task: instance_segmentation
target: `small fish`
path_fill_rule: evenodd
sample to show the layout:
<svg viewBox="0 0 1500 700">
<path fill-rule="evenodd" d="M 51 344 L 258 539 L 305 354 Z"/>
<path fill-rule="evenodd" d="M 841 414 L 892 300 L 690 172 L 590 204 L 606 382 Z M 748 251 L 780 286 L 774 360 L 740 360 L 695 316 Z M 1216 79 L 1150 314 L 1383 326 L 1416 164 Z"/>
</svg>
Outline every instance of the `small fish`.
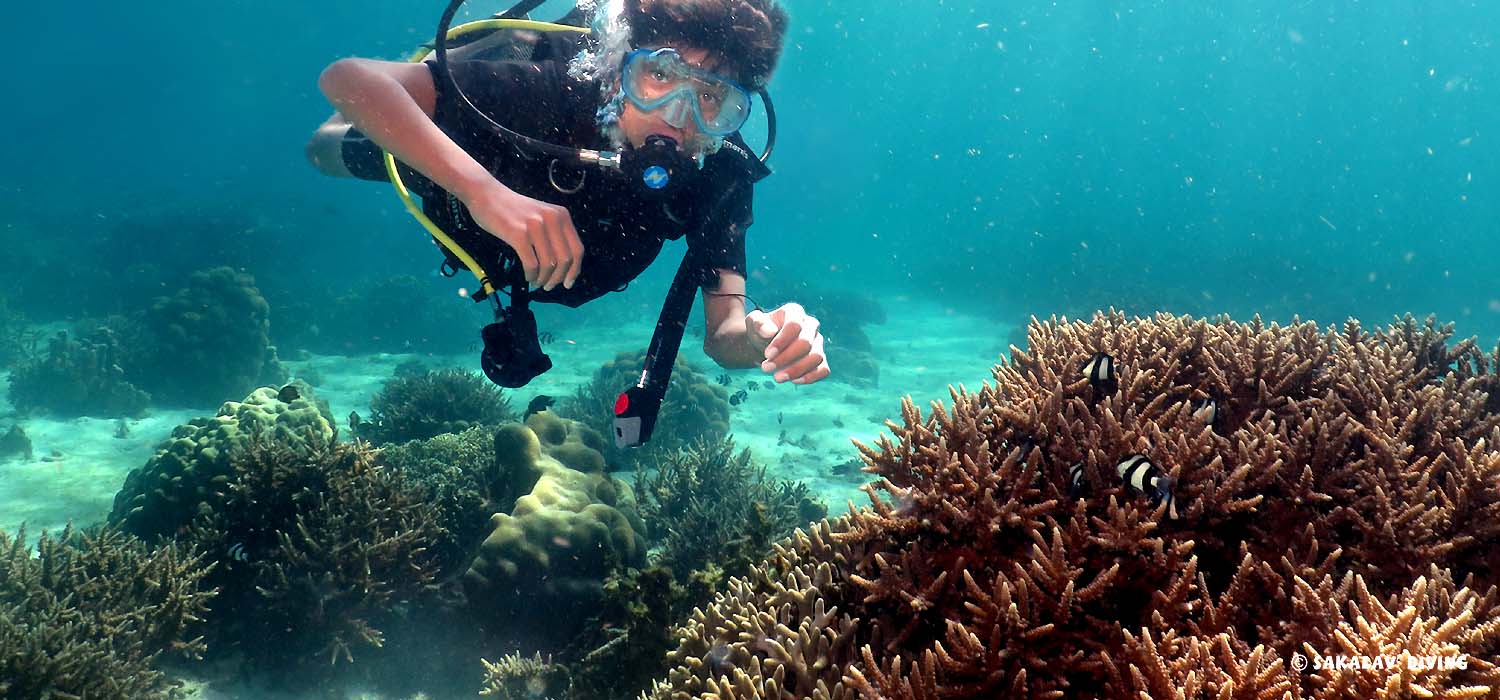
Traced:
<svg viewBox="0 0 1500 700">
<path fill-rule="evenodd" d="M 762 382 L 763 388 L 770 389 L 774 388 L 776 385 L 774 381 L 766 380 Z"/>
<path fill-rule="evenodd" d="M 717 383 L 722 386 L 729 386 L 732 381 L 732 377 L 728 373 L 724 373 L 719 375 L 716 379 Z"/>
<path fill-rule="evenodd" d="M 539 394 L 532 399 L 524 412 L 522 420 L 524 421 L 532 415 L 549 409 L 555 402 L 555 398 L 543 394 Z"/>
<path fill-rule="evenodd" d="M 300 398 L 300 391 L 294 384 L 287 384 L 280 389 L 277 396 L 280 401 L 286 403 L 290 403 Z"/>
<path fill-rule="evenodd" d="M 778 410 L 777 417 L 777 422 L 778 424 L 782 424 L 784 419 L 783 413 L 779 411 Z"/>
<path fill-rule="evenodd" d="M 555 337 L 553 333 L 544 331 L 538 335 L 538 341 L 544 345 L 553 343 L 555 341 Z"/>
<path fill-rule="evenodd" d="M 1097 387 L 1114 381 L 1116 372 L 1115 361 L 1113 357 L 1103 352 L 1096 352 L 1083 366 L 1081 371 L 1092 386 Z"/>
<path fill-rule="evenodd" d="M 1115 469 L 1128 488 L 1148 496 L 1154 508 L 1165 501 L 1168 507 L 1168 517 L 1175 520 L 1178 516 L 1172 480 L 1144 455 L 1134 454 L 1119 463 Z"/>
<path fill-rule="evenodd" d="M 748 393 L 742 389 L 729 396 L 729 402 L 732 406 L 736 406 L 744 402 L 748 397 Z"/>
<path fill-rule="evenodd" d="M 1080 498 L 1089 494 L 1090 490 L 1090 485 L 1085 477 L 1083 463 L 1076 463 L 1069 468 L 1069 482 L 1068 495 L 1072 498 Z"/>
<path fill-rule="evenodd" d="M 232 560 L 241 562 L 248 561 L 250 557 L 241 543 L 236 543 L 229 547 L 226 555 Z"/>
<path fill-rule="evenodd" d="M 752 392 L 758 391 L 761 387 L 757 382 L 751 381 L 747 382 L 746 389 Z"/>
<path fill-rule="evenodd" d="M 1192 405 L 1192 413 L 1193 417 L 1211 426 L 1215 424 L 1219 415 L 1219 406 L 1217 401 L 1210 397 L 1194 401 Z"/>
</svg>

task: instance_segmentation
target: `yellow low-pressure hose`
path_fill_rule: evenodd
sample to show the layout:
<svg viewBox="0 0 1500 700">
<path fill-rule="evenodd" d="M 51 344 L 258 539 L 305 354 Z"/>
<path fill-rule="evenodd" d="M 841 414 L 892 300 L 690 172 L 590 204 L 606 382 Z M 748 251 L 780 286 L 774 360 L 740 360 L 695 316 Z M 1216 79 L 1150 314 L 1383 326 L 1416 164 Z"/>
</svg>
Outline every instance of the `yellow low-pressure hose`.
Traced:
<svg viewBox="0 0 1500 700">
<path fill-rule="evenodd" d="M 428 233 L 456 256 L 475 277 L 485 295 L 492 294 L 495 290 L 490 277 L 482 267 L 470 254 L 457 244 L 425 214 L 412 198 L 398 171 L 396 160 L 389 151 L 382 151 L 387 175 L 408 212 L 419 222 Z M 583 34 L 589 33 L 589 29 L 553 23 L 518 19 L 490 19 L 470 22 L 451 29 L 446 36 L 451 40 L 469 33 L 488 29 L 501 30 L 509 29 L 548 32 L 571 32 Z M 432 47 L 422 46 L 408 60 L 414 63 L 421 62 L 432 52 Z"/>
</svg>

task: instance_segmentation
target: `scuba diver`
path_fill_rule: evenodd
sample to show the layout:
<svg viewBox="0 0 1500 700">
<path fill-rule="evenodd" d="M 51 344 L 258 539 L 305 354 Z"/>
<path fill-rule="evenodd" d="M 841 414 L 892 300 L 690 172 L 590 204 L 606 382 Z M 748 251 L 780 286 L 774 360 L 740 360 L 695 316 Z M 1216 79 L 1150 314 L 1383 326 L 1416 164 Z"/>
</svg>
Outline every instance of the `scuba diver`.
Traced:
<svg viewBox="0 0 1500 700">
<path fill-rule="evenodd" d="M 697 288 L 704 292 L 705 353 L 725 369 L 759 367 L 779 382 L 810 384 L 830 375 L 818 321 L 796 303 L 746 312 L 746 232 L 751 223 L 751 186 L 770 172 L 763 163 L 774 141 L 774 112 L 764 89 L 782 50 L 788 16 L 775 0 L 606 0 L 593 12 L 592 31 L 518 20 L 469 42 L 449 25 L 462 0 L 453 0 L 439 25 L 433 57 L 419 63 L 342 58 L 322 71 L 318 86 L 337 111 L 308 144 L 308 157 L 324 174 L 394 182 L 405 198 L 404 181 L 422 198 L 421 213 L 445 254 L 444 273 L 468 266 L 481 283 L 473 299 L 494 298 L 497 322 L 484 328 L 481 366 L 492 382 L 517 388 L 552 366 L 538 346 L 530 301 L 576 306 L 627 286 L 657 257 L 667 239 L 688 238 L 688 249 L 660 317 L 641 381 L 616 402 L 617 443 L 638 444 L 648 438 Z M 761 96 L 770 126 L 766 152 L 758 158 L 738 133 L 751 114 L 753 93 Z M 525 2 L 496 18 L 522 16 L 541 2 Z M 648 412 L 644 424 L 626 425 L 638 409 Z M 583 18 L 577 7 L 562 23 Z M 508 295 L 507 308 L 490 291 Z"/>
</svg>

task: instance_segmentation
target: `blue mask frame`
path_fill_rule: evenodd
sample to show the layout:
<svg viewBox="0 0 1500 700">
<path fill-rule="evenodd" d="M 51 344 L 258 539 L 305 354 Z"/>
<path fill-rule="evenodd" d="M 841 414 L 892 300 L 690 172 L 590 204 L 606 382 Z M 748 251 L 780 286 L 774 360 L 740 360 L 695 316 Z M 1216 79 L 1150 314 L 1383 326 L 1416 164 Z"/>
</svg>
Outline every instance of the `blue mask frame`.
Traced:
<svg viewBox="0 0 1500 700">
<path fill-rule="evenodd" d="M 690 112 L 699 131 L 708 136 L 723 137 L 738 131 L 750 117 L 752 108 L 751 93 L 734 81 L 719 75 L 690 65 L 672 48 L 637 49 L 628 54 L 622 65 L 621 78 L 622 91 L 630 102 L 643 111 L 651 112 L 671 106 L 672 113 L 667 121 L 680 128 L 686 112 Z M 672 72 L 671 80 L 680 84 L 653 98 L 639 94 L 635 87 L 636 71 L 647 69 L 653 63 Z M 694 82 L 722 87 L 722 102 L 717 114 L 712 119 L 705 117 Z"/>
</svg>

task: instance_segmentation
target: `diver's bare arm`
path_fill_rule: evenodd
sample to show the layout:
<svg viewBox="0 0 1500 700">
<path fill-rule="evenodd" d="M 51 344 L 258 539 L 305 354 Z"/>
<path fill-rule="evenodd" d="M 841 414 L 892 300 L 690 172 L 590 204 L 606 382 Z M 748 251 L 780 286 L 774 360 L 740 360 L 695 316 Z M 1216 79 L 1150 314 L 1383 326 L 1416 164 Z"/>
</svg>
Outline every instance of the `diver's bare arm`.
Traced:
<svg viewBox="0 0 1500 700">
<path fill-rule="evenodd" d="M 401 161 L 420 172 L 439 186 L 466 201 L 481 192 L 503 186 L 481 165 L 443 133 L 431 119 L 436 103 L 435 87 L 428 66 L 418 63 L 390 62 L 356 58 L 337 60 L 324 70 L 319 79 L 320 90 L 347 121 Z"/>
<path fill-rule="evenodd" d="M 730 369 L 743 369 L 759 367 L 764 360 L 764 342 L 757 345 L 747 329 L 743 295 L 746 289 L 745 278 L 732 270 L 718 269 L 720 284 L 715 291 L 704 290 L 704 311 L 706 326 L 704 352 L 723 368 Z"/>
</svg>

